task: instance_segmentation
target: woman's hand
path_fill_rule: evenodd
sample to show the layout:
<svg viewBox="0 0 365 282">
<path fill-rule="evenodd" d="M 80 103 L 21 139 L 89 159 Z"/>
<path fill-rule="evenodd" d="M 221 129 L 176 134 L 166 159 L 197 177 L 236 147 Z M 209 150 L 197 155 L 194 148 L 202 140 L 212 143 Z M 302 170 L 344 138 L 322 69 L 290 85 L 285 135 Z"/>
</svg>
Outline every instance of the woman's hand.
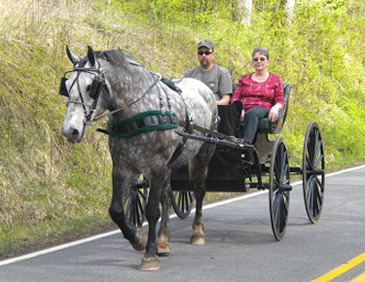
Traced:
<svg viewBox="0 0 365 282">
<path fill-rule="evenodd" d="M 243 122 L 244 120 L 245 113 L 243 109 L 242 110 L 240 118 L 240 121 Z"/>
<path fill-rule="evenodd" d="M 276 104 L 276 105 L 272 107 L 268 115 L 268 117 L 269 121 L 273 123 L 274 122 L 278 119 L 279 115 L 279 111 L 282 109 L 282 105 L 280 104 Z"/>
</svg>

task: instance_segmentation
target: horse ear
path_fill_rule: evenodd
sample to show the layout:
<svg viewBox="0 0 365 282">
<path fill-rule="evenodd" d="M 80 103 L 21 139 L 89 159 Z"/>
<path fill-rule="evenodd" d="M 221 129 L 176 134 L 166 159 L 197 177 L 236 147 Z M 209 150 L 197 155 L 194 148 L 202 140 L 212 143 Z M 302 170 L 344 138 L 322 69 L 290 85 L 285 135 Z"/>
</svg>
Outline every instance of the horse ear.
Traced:
<svg viewBox="0 0 365 282">
<path fill-rule="evenodd" d="M 89 45 L 88 47 L 88 54 L 87 52 L 88 59 L 92 66 L 95 66 L 96 59 L 95 54 L 93 50 Z"/>
<path fill-rule="evenodd" d="M 74 65 L 80 61 L 81 59 L 82 58 L 78 55 L 74 53 L 69 49 L 68 45 L 66 45 L 66 52 L 69 59 Z"/>
</svg>

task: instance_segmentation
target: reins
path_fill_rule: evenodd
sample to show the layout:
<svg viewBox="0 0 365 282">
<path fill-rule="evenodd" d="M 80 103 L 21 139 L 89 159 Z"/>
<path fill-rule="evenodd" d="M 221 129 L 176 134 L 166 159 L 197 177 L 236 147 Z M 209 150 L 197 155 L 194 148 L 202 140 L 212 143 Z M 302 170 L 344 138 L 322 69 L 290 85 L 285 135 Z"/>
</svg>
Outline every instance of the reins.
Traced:
<svg viewBox="0 0 365 282">
<path fill-rule="evenodd" d="M 132 102 L 128 104 L 123 107 L 116 109 L 108 113 L 97 116 L 91 120 L 90 121 L 89 123 L 94 122 L 96 122 L 102 119 L 110 116 L 129 107 L 138 102 L 157 84 L 161 79 L 161 75 L 153 73 L 150 74 L 153 76 L 154 76 L 154 81 L 142 95 L 138 98 Z"/>
</svg>

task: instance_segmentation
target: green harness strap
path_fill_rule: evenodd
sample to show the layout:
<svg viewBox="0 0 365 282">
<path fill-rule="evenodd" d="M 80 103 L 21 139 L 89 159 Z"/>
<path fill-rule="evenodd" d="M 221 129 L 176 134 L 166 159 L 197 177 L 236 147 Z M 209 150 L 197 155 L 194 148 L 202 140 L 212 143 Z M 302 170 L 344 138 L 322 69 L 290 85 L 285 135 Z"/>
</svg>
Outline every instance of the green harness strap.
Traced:
<svg viewBox="0 0 365 282">
<path fill-rule="evenodd" d="M 109 118 L 109 126 L 105 130 L 101 129 L 97 130 L 109 135 L 127 139 L 144 133 L 153 131 L 158 130 L 166 130 L 175 129 L 179 127 L 179 121 L 175 114 L 170 112 L 164 112 L 163 114 L 161 110 L 154 110 L 141 113 L 119 122 L 113 119 L 111 115 Z"/>
</svg>

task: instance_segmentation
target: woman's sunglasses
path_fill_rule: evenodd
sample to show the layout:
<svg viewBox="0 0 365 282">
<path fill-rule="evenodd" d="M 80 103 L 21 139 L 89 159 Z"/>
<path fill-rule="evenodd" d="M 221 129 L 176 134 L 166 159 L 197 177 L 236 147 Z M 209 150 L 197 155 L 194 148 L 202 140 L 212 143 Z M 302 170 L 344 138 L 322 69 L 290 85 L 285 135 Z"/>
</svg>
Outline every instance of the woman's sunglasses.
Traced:
<svg viewBox="0 0 365 282">
<path fill-rule="evenodd" d="M 256 62 L 262 62 L 266 60 L 266 58 L 262 57 L 260 58 L 253 58 L 253 61 Z"/>
<path fill-rule="evenodd" d="M 210 51 L 200 51 L 199 50 L 198 55 L 202 55 L 201 56 L 204 54 L 207 56 L 213 53 Z"/>
</svg>

